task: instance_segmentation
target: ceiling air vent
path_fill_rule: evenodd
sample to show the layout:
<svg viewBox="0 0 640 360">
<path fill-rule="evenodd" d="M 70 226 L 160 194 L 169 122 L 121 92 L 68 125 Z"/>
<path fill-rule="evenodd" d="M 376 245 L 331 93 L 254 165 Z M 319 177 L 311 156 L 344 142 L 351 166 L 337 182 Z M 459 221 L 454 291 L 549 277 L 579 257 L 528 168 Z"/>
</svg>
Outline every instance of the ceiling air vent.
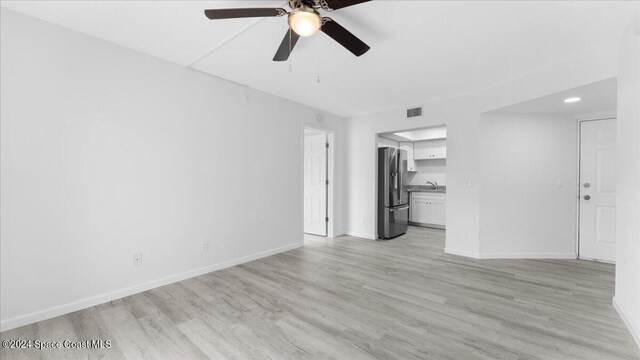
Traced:
<svg viewBox="0 0 640 360">
<path fill-rule="evenodd" d="M 422 116 L 422 107 L 418 107 L 416 108 L 409 109 L 408 108 L 406 117 L 409 118 L 418 117 Z"/>
</svg>

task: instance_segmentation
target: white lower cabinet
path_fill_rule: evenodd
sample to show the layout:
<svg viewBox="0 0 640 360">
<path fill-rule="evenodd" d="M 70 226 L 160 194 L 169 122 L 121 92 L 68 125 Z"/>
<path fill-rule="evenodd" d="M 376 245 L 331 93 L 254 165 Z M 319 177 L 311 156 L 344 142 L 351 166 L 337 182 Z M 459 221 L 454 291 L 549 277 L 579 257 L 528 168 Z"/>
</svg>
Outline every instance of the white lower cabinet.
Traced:
<svg viewBox="0 0 640 360">
<path fill-rule="evenodd" d="M 427 219 L 427 200 L 419 199 L 414 199 L 414 195 L 412 192 L 412 196 L 410 204 L 410 221 L 418 223 L 426 223 Z"/>
<path fill-rule="evenodd" d="M 446 195 L 442 193 L 412 192 L 411 194 L 410 209 L 410 222 L 428 225 L 437 225 L 443 228 L 446 224 Z"/>
</svg>

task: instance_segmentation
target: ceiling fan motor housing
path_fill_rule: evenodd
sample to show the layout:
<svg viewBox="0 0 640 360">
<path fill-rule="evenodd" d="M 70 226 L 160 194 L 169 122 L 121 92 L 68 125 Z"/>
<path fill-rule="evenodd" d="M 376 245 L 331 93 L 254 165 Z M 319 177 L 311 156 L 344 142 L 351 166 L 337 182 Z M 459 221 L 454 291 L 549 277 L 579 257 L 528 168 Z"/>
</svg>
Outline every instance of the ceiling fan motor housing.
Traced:
<svg viewBox="0 0 640 360">
<path fill-rule="evenodd" d="M 289 0 L 289 4 L 292 9 L 294 10 L 305 7 L 308 8 L 314 9 L 315 8 L 319 8 L 321 7 L 316 1 L 312 0 Z"/>
<path fill-rule="evenodd" d="M 291 29 L 301 36 L 310 36 L 316 33 L 322 25 L 322 19 L 318 11 L 310 7 L 305 6 L 291 10 L 289 14 L 288 19 L 288 23 Z"/>
</svg>

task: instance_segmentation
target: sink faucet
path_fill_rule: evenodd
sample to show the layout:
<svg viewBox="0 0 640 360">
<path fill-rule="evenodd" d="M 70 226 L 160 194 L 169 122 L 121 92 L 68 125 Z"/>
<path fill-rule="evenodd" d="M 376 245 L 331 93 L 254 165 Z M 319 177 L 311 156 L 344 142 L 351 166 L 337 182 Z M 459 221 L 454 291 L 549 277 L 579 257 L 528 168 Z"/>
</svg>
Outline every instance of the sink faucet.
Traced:
<svg viewBox="0 0 640 360">
<path fill-rule="evenodd" d="M 436 191 L 437 191 L 439 187 L 436 181 L 426 181 L 427 185 L 430 185 L 434 187 Z"/>
</svg>

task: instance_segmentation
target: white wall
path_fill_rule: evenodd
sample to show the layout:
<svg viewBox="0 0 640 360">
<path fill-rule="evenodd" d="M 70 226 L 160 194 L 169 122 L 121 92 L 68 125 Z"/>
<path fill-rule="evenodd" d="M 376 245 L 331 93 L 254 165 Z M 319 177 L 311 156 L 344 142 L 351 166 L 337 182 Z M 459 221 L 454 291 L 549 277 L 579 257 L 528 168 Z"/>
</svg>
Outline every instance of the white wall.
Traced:
<svg viewBox="0 0 640 360">
<path fill-rule="evenodd" d="M 447 212 L 448 222 L 447 241 L 458 241 L 461 247 L 473 247 L 474 242 L 477 246 L 477 224 L 474 219 L 477 215 L 475 196 L 474 179 L 471 187 L 467 187 L 467 179 L 474 176 L 476 167 L 475 152 L 469 153 L 464 152 L 464 148 L 475 142 L 476 137 L 473 131 L 474 123 L 466 124 L 461 120 L 472 118 L 474 109 L 463 107 L 453 101 L 443 101 L 424 108 L 425 115 L 421 118 L 405 119 L 405 109 L 392 110 L 351 119 L 347 123 L 348 134 L 347 143 L 347 167 L 346 165 L 348 224 L 346 228 L 349 234 L 372 239 L 376 237 L 376 149 L 377 134 L 382 133 L 440 125 L 447 123 L 447 146 Z M 453 218 L 449 217 L 450 208 L 457 215 Z M 450 186 L 454 186 L 454 191 L 449 193 Z"/>
<path fill-rule="evenodd" d="M 252 90 L 2 8 L 1 25 L 1 289 L 0 294 L 2 330 L 72 311 L 252 258 L 302 245 L 302 139 L 304 122 L 336 132 L 337 169 L 335 218 L 342 219 L 343 119 L 326 114 L 322 123 L 316 121 L 317 110 Z M 132 254 L 142 252 L 143 265 L 132 268 Z M 201 252 L 201 242 L 209 242 L 209 252 Z"/>
<path fill-rule="evenodd" d="M 436 160 L 415 160 L 416 172 L 409 173 L 408 179 L 410 185 L 426 185 L 426 181 L 436 181 L 440 185 L 446 185 L 446 159 L 440 159 Z"/>
<path fill-rule="evenodd" d="M 447 126 L 447 167 L 446 171 L 447 199 L 447 223 L 446 246 L 448 252 L 469 256 L 479 256 L 480 248 L 479 211 L 480 204 L 479 189 L 482 178 L 480 130 L 480 119 L 482 113 L 571 88 L 616 76 L 618 63 L 618 44 L 607 44 L 575 57 L 565 59 L 555 64 L 548 64 L 529 73 L 521 75 L 509 82 L 475 93 L 455 98 L 429 101 L 425 102 L 424 116 L 416 119 L 405 119 L 405 109 L 396 109 L 349 119 L 347 129 L 347 170 L 346 185 L 348 222 L 346 226 L 347 233 L 374 239 L 376 235 L 376 192 L 375 175 L 376 159 L 375 149 L 377 133 L 393 132 L 443 124 Z"/>
<path fill-rule="evenodd" d="M 398 148 L 399 146 L 399 142 L 397 141 L 382 137 L 378 137 L 378 147 L 389 147 Z"/>
<path fill-rule="evenodd" d="M 633 335 L 636 341 L 640 347 L 640 32 L 640 14 L 636 13 L 621 41 L 621 54 L 620 71 L 618 79 L 617 159 L 616 228 L 616 284 L 614 304 Z"/>
<path fill-rule="evenodd" d="M 574 118 L 563 116 L 484 114 L 480 123 L 482 148 L 482 177 L 479 201 L 480 241 L 480 256 L 484 258 L 576 258 L 577 138 L 577 124 Z"/>
</svg>

